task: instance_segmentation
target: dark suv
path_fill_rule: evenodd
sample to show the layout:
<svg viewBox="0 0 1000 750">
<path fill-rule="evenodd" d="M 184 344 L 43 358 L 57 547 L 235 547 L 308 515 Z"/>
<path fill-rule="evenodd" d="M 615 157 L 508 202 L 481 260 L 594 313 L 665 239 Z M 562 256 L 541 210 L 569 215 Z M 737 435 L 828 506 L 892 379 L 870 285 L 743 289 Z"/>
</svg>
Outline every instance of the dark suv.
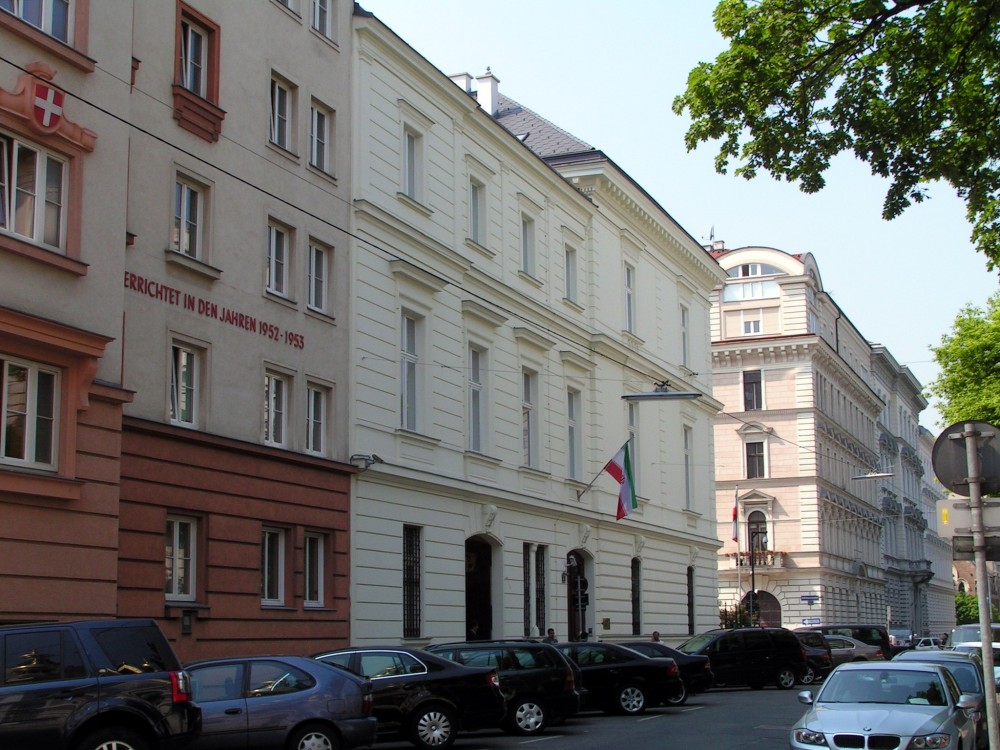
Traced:
<svg viewBox="0 0 1000 750">
<path fill-rule="evenodd" d="M 190 741 L 200 728 L 201 712 L 191 699 L 189 678 L 156 623 L 150 619 L 112 620 L 31 624 L 0 627 L 0 658 L 2 665 L 0 688 L 0 748 L 7 750 L 153 750 L 175 750 Z"/>
<path fill-rule="evenodd" d="M 771 682 L 781 689 L 791 689 L 807 672 L 807 660 L 803 646 L 792 631 L 784 628 L 758 628 L 721 629 L 709 631 L 689 639 L 677 647 L 682 652 L 709 656 L 716 683 L 720 685 L 747 685 L 754 689 L 759 689 Z"/>
<path fill-rule="evenodd" d="M 462 664 L 473 666 L 492 666 L 497 668 L 500 678 L 500 687 L 507 700 L 507 711 L 503 727 L 510 732 L 525 735 L 541 734 L 547 725 L 559 723 L 580 712 L 581 700 L 573 668 L 566 657 L 554 646 L 546 643 L 527 641 L 492 641 L 439 644 L 429 646 L 427 650 Z"/>
</svg>

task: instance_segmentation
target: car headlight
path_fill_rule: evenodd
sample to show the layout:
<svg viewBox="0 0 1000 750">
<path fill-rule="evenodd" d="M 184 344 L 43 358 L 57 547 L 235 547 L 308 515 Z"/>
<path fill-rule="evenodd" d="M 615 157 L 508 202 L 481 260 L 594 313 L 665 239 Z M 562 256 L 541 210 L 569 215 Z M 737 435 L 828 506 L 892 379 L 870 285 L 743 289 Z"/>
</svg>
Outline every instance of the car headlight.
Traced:
<svg viewBox="0 0 1000 750">
<path fill-rule="evenodd" d="M 949 735 L 937 733 L 939 734 L 933 734 L 913 737 L 910 743 L 909 747 L 915 750 L 919 749 L 946 748 L 949 746 L 951 739 Z"/>
<path fill-rule="evenodd" d="M 805 744 L 821 746 L 827 746 L 827 742 L 823 733 L 802 728 L 794 730 L 793 735 L 795 741 L 801 744 Z"/>
</svg>

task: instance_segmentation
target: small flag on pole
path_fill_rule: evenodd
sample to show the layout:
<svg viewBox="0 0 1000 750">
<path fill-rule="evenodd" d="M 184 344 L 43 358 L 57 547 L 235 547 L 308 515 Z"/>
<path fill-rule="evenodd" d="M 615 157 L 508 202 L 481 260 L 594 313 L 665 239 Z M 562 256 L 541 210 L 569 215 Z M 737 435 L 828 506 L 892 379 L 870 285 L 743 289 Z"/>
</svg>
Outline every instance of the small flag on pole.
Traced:
<svg viewBox="0 0 1000 750">
<path fill-rule="evenodd" d="M 631 511 L 637 508 L 637 503 L 634 488 L 634 482 L 628 443 L 626 442 L 613 458 L 603 467 L 620 485 L 619 497 L 616 520 L 620 520 L 631 513 Z"/>
<path fill-rule="evenodd" d="M 739 542 L 738 527 L 738 491 L 734 495 L 734 504 L 732 514 L 732 541 Z"/>
</svg>

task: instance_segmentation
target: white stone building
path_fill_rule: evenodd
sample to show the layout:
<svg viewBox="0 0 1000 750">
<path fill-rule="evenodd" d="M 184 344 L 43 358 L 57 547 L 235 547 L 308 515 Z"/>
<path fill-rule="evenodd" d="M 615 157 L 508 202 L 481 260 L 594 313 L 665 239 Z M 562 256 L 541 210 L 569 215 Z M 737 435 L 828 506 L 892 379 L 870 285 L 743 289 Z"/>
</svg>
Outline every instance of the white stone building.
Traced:
<svg viewBox="0 0 1000 750">
<path fill-rule="evenodd" d="M 926 633 L 933 636 L 949 633 L 956 620 L 955 604 L 956 580 L 953 571 L 953 552 L 949 534 L 945 532 L 942 512 L 946 506 L 946 493 L 935 475 L 932 464 L 932 450 L 938 435 L 920 426 L 918 436 L 918 447 L 923 468 L 921 480 L 921 511 L 928 524 L 924 538 L 924 551 L 933 575 L 926 587 Z"/>
</svg>

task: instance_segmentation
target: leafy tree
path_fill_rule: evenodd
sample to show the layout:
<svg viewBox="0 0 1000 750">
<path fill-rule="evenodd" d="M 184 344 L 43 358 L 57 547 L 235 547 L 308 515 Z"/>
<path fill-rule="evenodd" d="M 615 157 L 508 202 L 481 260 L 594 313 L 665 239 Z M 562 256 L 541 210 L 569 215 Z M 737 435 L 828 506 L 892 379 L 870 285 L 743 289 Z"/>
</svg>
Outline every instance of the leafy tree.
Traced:
<svg viewBox="0 0 1000 750">
<path fill-rule="evenodd" d="M 931 348 L 940 371 L 938 376 L 928 387 L 929 392 L 940 400 L 939 409 L 946 425 L 966 421 L 980 421 L 1000 425 L 1000 291 L 991 296 L 985 310 L 969 304 L 960 311 L 950 332 L 942 336 L 941 345 Z"/>
<path fill-rule="evenodd" d="M 978 598 L 975 594 L 964 592 L 957 592 L 955 598 L 956 625 L 971 624 L 979 624 Z M 991 621 L 994 622 L 1000 621 L 1000 612 L 995 605 L 991 605 Z"/>
<path fill-rule="evenodd" d="M 762 168 L 776 178 L 798 183 L 803 192 L 813 193 L 825 186 L 824 174 L 833 156 L 849 150 L 890 183 L 882 208 L 883 218 L 892 220 L 913 203 L 924 201 L 928 184 L 945 180 L 965 202 L 974 242 L 991 269 L 1000 264 L 1000 70 L 1000 3 L 995 0 L 720 0 L 714 14 L 716 28 L 731 44 L 712 63 L 701 63 L 689 73 L 686 90 L 672 104 L 677 115 L 689 111 L 692 121 L 684 139 L 689 150 L 708 140 L 721 141 L 715 169 L 724 174 L 731 160 L 739 162 L 735 173 L 749 179 Z"/>
</svg>

